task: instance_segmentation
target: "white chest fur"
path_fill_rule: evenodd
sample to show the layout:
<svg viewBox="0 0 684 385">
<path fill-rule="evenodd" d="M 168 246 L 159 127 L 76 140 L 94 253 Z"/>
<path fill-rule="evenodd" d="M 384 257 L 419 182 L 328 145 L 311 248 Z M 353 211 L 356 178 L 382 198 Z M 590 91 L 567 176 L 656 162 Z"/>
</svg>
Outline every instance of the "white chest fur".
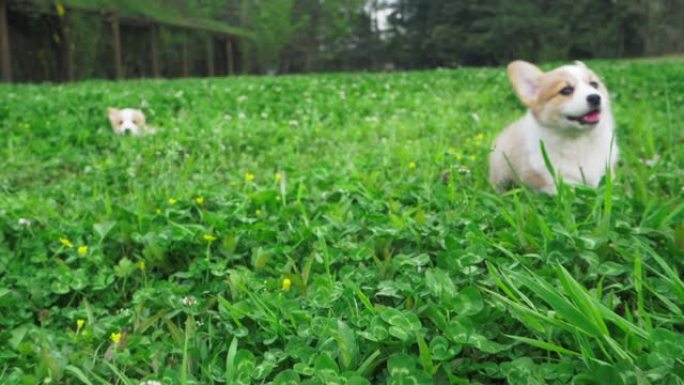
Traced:
<svg viewBox="0 0 684 385">
<path fill-rule="evenodd" d="M 543 143 L 549 159 L 557 175 L 562 177 L 565 182 L 573 184 L 585 184 L 596 187 L 606 172 L 607 168 L 614 168 L 618 155 L 617 146 L 614 141 L 613 119 L 609 110 L 604 110 L 601 124 L 576 132 L 560 132 L 554 129 L 541 126 L 529 112 L 523 119 L 522 126 L 527 127 L 525 144 L 531 166 L 538 172 L 547 172 L 540 143 Z"/>
</svg>

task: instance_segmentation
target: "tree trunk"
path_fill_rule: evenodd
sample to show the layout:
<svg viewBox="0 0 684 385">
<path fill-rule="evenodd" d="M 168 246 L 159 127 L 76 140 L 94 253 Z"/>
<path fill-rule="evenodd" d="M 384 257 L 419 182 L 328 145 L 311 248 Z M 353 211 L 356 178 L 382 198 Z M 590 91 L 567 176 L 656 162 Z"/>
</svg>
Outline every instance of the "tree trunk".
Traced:
<svg viewBox="0 0 684 385">
<path fill-rule="evenodd" d="M 249 47 L 244 43 L 245 39 L 241 39 L 238 44 L 240 54 L 241 62 L 241 73 L 244 75 L 248 74 L 250 70 L 250 56 Z"/>
<path fill-rule="evenodd" d="M 74 80 L 73 61 L 73 51 L 69 21 L 68 16 L 60 15 L 59 18 L 59 31 L 60 39 L 58 44 L 59 56 L 59 80 L 63 82 L 69 82 Z"/>
<path fill-rule="evenodd" d="M 290 67 L 291 51 L 290 49 L 286 47 L 280 52 L 282 52 L 280 56 L 281 57 L 280 62 L 280 74 L 287 75 L 290 71 Z"/>
<path fill-rule="evenodd" d="M 7 0 L 0 0 L 0 70 L 2 77 L 2 81 L 10 83 L 12 80 L 12 76 L 10 54 L 9 34 L 9 30 L 7 18 Z"/>
<path fill-rule="evenodd" d="M 213 36 L 209 35 L 207 39 L 207 44 L 206 48 L 207 52 L 207 74 L 210 78 L 211 77 L 215 76 L 214 59 L 214 58 Z"/>
<path fill-rule="evenodd" d="M 156 24 L 152 23 L 150 26 L 150 59 L 152 75 L 155 79 L 160 77 L 160 72 L 158 56 L 158 43 L 157 30 L 158 28 Z"/>
<path fill-rule="evenodd" d="M 236 42 L 236 46 L 240 54 L 241 66 L 241 73 L 244 75 L 249 73 L 250 62 L 249 53 L 249 49 L 248 45 L 244 43 L 245 39 L 243 38 Z M 248 1 L 244 0 L 240 0 L 239 26 L 245 29 L 248 25 L 249 17 L 249 5 Z"/>
<path fill-rule="evenodd" d="M 227 71 L 227 75 L 229 76 L 233 76 L 234 74 L 234 59 L 232 42 L 232 38 L 231 36 L 227 36 L 225 44 L 226 46 L 226 53 Z"/>
<path fill-rule="evenodd" d="M 188 46 L 188 39 L 187 35 L 186 35 L 183 41 L 182 46 L 182 76 L 184 77 L 188 77 L 190 73 L 189 68 Z"/>
<path fill-rule="evenodd" d="M 113 51 L 115 70 L 115 79 L 123 79 L 124 75 L 122 60 L 122 51 L 120 33 L 119 23 L 118 18 L 114 15 L 111 20 L 112 33 L 113 37 Z"/>
</svg>

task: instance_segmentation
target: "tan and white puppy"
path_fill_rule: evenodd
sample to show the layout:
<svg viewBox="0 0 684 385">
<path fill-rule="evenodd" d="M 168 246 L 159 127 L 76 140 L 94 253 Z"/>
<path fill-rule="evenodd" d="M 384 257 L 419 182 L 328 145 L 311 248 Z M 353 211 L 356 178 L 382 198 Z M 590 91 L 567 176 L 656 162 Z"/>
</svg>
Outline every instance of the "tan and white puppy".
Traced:
<svg viewBox="0 0 684 385">
<path fill-rule="evenodd" d="M 145 116 L 141 110 L 129 108 L 119 109 L 111 107 L 107 109 L 109 119 L 114 133 L 120 135 L 130 134 L 136 136 L 146 135 L 155 133 L 155 129 L 147 125 Z"/>
<path fill-rule="evenodd" d="M 525 185 L 535 190 L 551 194 L 557 193 L 553 177 L 546 166 L 541 148 L 542 142 L 555 172 L 566 182 L 573 184 L 584 184 L 596 187 L 608 168 L 614 170 L 619 154 L 614 138 L 614 121 L 610 106 L 609 93 L 598 77 L 583 63 L 578 61 L 573 65 L 566 65 L 545 73 L 533 64 L 523 61 L 514 61 L 508 65 L 508 76 L 516 93 L 528 110 L 525 116 L 505 129 L 495 140 L 490 157 L 489 180 L 500 192 L 512 184 Z"/>
</svg>

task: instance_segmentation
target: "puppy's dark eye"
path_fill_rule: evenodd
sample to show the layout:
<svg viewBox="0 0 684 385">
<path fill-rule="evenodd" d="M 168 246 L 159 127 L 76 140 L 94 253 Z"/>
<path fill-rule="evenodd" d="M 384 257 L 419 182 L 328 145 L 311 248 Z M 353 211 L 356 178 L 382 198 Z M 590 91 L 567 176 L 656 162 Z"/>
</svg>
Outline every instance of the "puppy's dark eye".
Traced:
<svg viewBox="0 0 684 385">
<path fill-rule="evenodd" d="M 588 83 L 594 88 L 597 89 L 599 88 L 599 83 L 595 81 L 592 81 Z"/>
<path fill-rule="evenodd" d="M 123 124 L 123 120 L 119 120 L 117 123 L 117 125 L 122 125 Z"/>
<path fill-rule="evenodd" d="M 567 86 L 560 90 L 560 94 L 565 95 L 571 95 L 574 91 L 574 87 L 568 86 Z"/>
</svg>

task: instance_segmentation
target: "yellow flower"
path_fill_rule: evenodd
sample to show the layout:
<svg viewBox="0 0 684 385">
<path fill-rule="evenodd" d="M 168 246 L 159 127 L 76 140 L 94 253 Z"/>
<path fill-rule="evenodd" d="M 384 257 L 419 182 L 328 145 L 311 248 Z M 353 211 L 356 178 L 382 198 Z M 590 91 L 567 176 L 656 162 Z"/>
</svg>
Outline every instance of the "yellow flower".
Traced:
<svg viewBox="0 0 684 385">
<path fill-rule="evenodd" d="M 484 134 L 480 133 L 476 135 L 475 139 L 480 142 L 484 140 Z"/>
<path fill-rule="evenodd" d="M 210 234 L 204 234 L 203 239 L 208 242 L 212 242 L 218 239 L 214 236 Z"/>
<path fill-rule="evenodd" d="M 463 155 L 459 153 L 457 154 L 456 155 L 456 160 L 458 161 L 462 160 L 463 156 Z"/>
<path fill-rule="evenodd" d="M 63 17 L 65 14 L 65 9 L 63 5 L 59 3 L 56 6 L 56 11 L 59 17 Z"/>
<path fill-rule="evenodd" d="M 410 170 L 413 170 L 417 168 L 417 166 L 415 162 L 410 162 L 408 166 Z"/>
<path fill-rule="evenodd" d="M 66 238 L 60 238 L 59 240 L 62 245 L 66 247 L 71 248 L 74 246 L 72 242 Z"/>
<path fill-rule="evenodd" d="M 274 177 L 276 182 L 278 182 L 282 179 L 282 175 L 283 176 L 281 172 L 276 172 Z"/>
<path fill-rule="evenodd" d="M 169 198 L 168 201 L 169 204 L 171 205 L 175 205 L 177 202 L 177 200 L 173 198 Z"/>
<path fill-rule="evenodd" d="M 254 180 L 255 176 L 255 175 L 249 172 L 246 172 L 244 177 L 245 179 L 245 181 L 250 182 Z"/>
<path fill-rule="evenodd" d="M 284 278 L 282 281 L 282 289 L 285 291 L 289 291 L 291 287 L 292 283 L 290 279 L 288 278 Z"/>
<path fill-rule="evenodd" d="M 122 336 L 121 333 L 115 333 L 117 332 L 113 333 L 110 336 L 111 341 L 115 343 L 116 344 L 118 344 L 121 339 Z"/>
<path fill-rule="evenodd" d="M 78 330 L 79 330 L 84 326 L 85 322 L 85 320 L 83 319 L 79 319 L 76 321 L 77 329 Z"/>
<path fill-rule="evenodd" d="M 257 209 L 255 212 L 256 216 L 260 216 L 262 212 L 260 209 Z"/>
<path fill-rule="evenodd" d="M 83 255 L 87 254 L 88 250 L 88 247 L 84 245 L 82 245 L 77 248 L 78 254 Z"/>
<path fill-rule="evenodd" d="M 145 261 L 141 261 L 143 260 L 139 261 L 137 265 L 140 270 L 145 270 L 146 266 Z"/>
<path fill-rule="evenodd" d="M 449 147 L 448 149 L 448 153 L 452 154 L 456 154 L 456 150 L 457 152 L 456 148 L 452 147 Z"/>
<path fill-rule="evenodd" d="M 201 196 L 199 196 L 195 198 L 195 202 L 199 205 L 203 205 L 205 203 L 205 199 Z"/>
<path fill-rule="evenodd" d="M 476 160 L 476 156 L 474 155 L 470 155 L 469 158 L 471 161 L 475 161 Z"/>
<path fill-rule="evenodd" d="M 157 208 L 156 210 L 156 214 L 159 215 L 161 214 L 161 209 Z"/>
</svg>

